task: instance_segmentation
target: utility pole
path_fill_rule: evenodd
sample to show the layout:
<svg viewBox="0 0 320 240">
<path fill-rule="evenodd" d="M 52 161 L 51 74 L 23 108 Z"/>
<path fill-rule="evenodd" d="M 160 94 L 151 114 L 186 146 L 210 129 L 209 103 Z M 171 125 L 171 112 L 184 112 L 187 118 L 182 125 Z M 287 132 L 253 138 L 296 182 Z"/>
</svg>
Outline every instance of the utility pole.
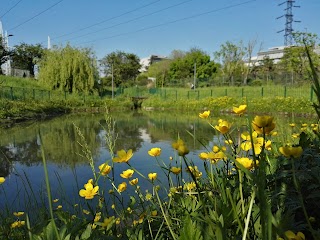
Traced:
<svg viewBox="0 0 320 240">
<path fill-rule="evenodd" d="M 114 99 L 114 75 L 113 68 L 113 64 L 111 65 L 112 75 L 112 99 Z"/>
<path fill-rule="evenodd" d="M 194 91 L 196 88 L 196 61 L 194 64 Z"/>
</svg>

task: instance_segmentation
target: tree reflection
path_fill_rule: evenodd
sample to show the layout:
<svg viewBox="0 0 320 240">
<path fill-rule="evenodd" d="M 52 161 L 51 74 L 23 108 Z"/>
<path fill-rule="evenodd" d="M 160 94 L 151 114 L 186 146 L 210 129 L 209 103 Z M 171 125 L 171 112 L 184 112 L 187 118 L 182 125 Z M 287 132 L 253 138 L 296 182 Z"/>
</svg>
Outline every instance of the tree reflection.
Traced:
<svg viewBox="0 0 320 240">
<path fill-rule="evenodd" d="M 106 128 L 106 118 L 104 114 L 97 115 L 84 114 L 80 115 L 70 115 L 61 117 L 47 121 L 18 126 L 8 129 L 0 129 L 0 133 L 2 137 L 0 140 L 0 173 L 6 176 L 12 171 L 12 164 L 18 162 L 23 165 L 30 166 L 42 163 L 39 136 L 40 133 L 47 161 L 52 163 L 62 168 L 69 167 L 73 168 L 79 164 L 87 164 L 87 159 L 81 155 L 83 151 L 83 147 L 79 144 L 80 138 L 74 126 L 79 128 L 89 150 L 91 151 L 94 162 L 98 159 L 102 149 L 105 145 L 104 132 Z M 115 122 L 115 130 L 118 137 L 115 146 L 115 151 L 122 149 L 126 150 L 131 149 L 135 152 L 139 151 L 144 141 L 149 141 L 153 143 L 165 141 L 171 142 L 176 141 L 178 137 L 184 140 L 190 150 L 198 150 L 211 141 L 215 132 L 205 121 L 200 121 L 196 114 L 192 115 L 180 114 L 173 114 L 154 112 L 150 113 L 146 112 L 125 112 L 121 113 L 113 113 L 109 115 Z M 190 135 L 194 134 L 195 138 Z"/>
</svg>

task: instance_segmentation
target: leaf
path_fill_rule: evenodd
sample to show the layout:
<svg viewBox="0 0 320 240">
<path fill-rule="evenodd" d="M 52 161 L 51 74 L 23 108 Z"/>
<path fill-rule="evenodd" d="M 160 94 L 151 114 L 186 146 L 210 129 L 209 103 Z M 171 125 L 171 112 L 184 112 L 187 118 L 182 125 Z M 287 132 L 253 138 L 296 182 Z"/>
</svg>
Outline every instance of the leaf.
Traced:
<svg viewBox="0 0 320 240">
<path fill-rule="evenodd" d="M 82 233 L 81 238 L 82 239 L 84 240 L 89 238 L 91 235 L 92 229 L 90 224 L 88 224 L 86 230 Z"/>
<path fill-rule="evenodd" d="M 53 220 L 51 220 L 45 229 L 46 235 L 47 240 L 55 240 L 56 238 L 55 228 Z"/>
<path fill-rule="evenodd" d="M 191 218 L 188 216 L 184 219 L 182 228 L 180 231 L 180 235 L 179 240 L 188 240 L 192 239 L 203 240 L 202 232 L 201 231 L 197 225 L 196 222 L 192 222 Z"/>
</svg>

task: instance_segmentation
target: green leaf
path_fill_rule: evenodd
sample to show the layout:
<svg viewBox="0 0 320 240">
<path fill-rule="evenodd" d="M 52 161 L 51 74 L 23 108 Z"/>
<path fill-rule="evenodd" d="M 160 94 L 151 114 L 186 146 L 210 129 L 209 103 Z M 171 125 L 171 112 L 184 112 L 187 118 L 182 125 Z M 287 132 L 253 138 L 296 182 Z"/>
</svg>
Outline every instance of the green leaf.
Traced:
<svg viewBox="0 0 320 240">
<path fill-rule="evenodd" d="M 197 225 L 196 222 L 192 222 L 191 218 L 188 216 L 184 219 L 182 228 L 180 231 L 180 235 L 179 240 L 188 240 L 192 239 L 203 240 L 203 238 L 201 230 Z"/>
<path fill-rule="evenodd" d="M 56 240 L 56 236 L 54 223 L 53 220 L 51 220 L 45 229 L 46 236 L 47 240 Z"/>
<path fill-rule="evenodd" d="M 90 224 L 88 224 L 86 230 L 82 233 L 81 238 L 82 239 L 84 240 L 89 238 L 91 235 L 92 229 Z"/>
</svg>

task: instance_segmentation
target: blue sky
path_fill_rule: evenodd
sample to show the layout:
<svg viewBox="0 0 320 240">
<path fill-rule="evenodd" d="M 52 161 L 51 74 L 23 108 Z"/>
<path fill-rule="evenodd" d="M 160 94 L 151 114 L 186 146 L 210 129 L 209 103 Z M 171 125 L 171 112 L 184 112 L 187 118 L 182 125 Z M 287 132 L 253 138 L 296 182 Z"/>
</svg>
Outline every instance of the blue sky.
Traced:
<svg viewBox="0 0 320 240">
<path fill-rule="evenodd" d="M 1 0 L 0 17 L 4 29 L 15 36 L 10 37 L 9 42 L 10 46 L 24 42 L 30 44 L 42 43 L 45 47 L 47 43 L 47 37 L 50 36 L 52 45 L 63 45 L 69 42 L 74 47 L 91 47 L 99 59 L 112 52 L 118 50 L 137 54 L 141 58 L 152 54 L 168 56 L 172 50 L 178 49 L 186 51 L 193 47 L 197 47 L 205 51 L 212 56 L 214 52 L 219 50 L 220 46 L 227 41 L 238 43 L 241 39 L 245 43 L 256 38 L 258 44 L 256 52 L 261 44 L 264 50 L 271 47 L 283 45 L 284 41 L 283 33 L 276 32 L 285 28 L 285 18 L 275 19 L 285 13 L 286 4 L 277 6 L 285 0 L 166 0 L 90 0 Z M 313 32 L 320 36 L 320 0 L 310 0 L 306 1 L 296 0 L 295 4 L 302 7 L 293 9 L 294 19 L 302 22 L 293 24 L 294 30 Z"/>
</svg>

